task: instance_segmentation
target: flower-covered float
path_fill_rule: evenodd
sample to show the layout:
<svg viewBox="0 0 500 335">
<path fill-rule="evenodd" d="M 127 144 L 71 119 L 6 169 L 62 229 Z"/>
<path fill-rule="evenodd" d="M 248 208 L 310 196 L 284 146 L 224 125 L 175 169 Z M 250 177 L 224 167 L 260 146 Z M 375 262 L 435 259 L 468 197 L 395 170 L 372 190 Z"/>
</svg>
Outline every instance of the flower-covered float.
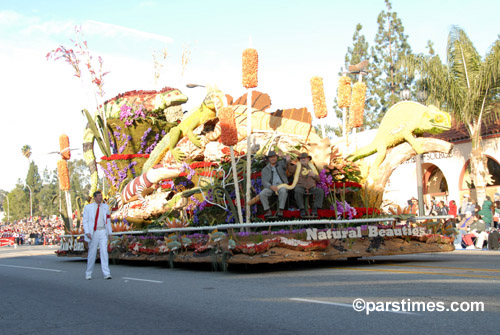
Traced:
<svg viewBox="0 0 500 335">
<path fill-rule="evenodd" d="M 381 209 L 383 188 L 392 170 L 415 154 L 430 151 L 450 152 L 451 144 L 436 139 L 415 137 L 425 132 L 440 132 L 450 127 L 449 115 L 433 107 L 410 102 L 399 103 L 389 109 L 373 142 L 356 150 L 350 147 L 346 137 L 332 141 L 327 137 L 320 138 L 312 124 L 312 115 L 304 108 L 272 111 L 270 95 L 253 90 L 257 85 L 255 52 L 246 50 L 243 55 L 243 83 L 248 93 L 236 99 L 214 87 L 208 87 L 205 99 L 193 110 L 184 115 L 182 105 L 189 99 L 179 89 L 167 88 L 157 91 L 137 91 L 127 92 L 105 102 L 94 116 L 85 111 L 88 123 L 84 136 L 84 156 L 91 172 L 92 194 L 98 187 L 98 169 L 102 170 L 106 180 L 105 194 L 112 211 L 111 219 L 115 236 L 109 246 L 110 257 L 117 259 L 219 264 L 225 269 L 228 264 L 244 263 L 248 264 L 324 260 L 453 250 L 453 237 L 441 221 L 397 213 L 384 213 Z M 308 152 L 320 177 L 319 185 L 327 195 L 317 217 L 301 217 L 291 194 L 282 218 L 264 218 L 258 195 L 262 189 L 261 170 L 267 163 L 265 157 L 270 150 L 296 157 L 302 152 Z M 348 128 L 359 127 L 362 116 L 366 87 L 356 82 L 350 97 L 350 81 L 342 77 L 339 84 L 339 102 L 350 109 Z M 62 237 L 58 256 L 85 256 L 87 251 L 78 227 Z M 322 78 L 315 77 L 310 80 L 316 118 L 327 116 Z M 93 146 L 96 142 L 104 154 L 97 165 Z M 363 158 L 375 153 L 375 160 L 371 162 Z M 293 182 L 287 186 L 293 193 Z"/>
</svg>

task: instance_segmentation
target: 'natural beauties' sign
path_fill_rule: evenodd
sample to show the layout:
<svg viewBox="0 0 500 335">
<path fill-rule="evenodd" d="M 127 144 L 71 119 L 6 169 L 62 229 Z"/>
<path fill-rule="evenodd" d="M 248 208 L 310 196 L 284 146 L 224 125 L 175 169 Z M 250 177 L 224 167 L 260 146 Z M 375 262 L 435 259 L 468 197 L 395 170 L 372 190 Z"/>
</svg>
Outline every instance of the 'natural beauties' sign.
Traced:
<svg viewBox="0 0 500 335">
<path fill-rule="evenodd" d="M 361 227 L 338 229 L 340 230 L 328 229 L 325 231 L 320 231 L 316 228 L 310 228 L 306 229 L 307 236 L 307 240 L 318 240 L 335 239 L 352 238 L 373 237 L 377 237 L 414 236 L 425 235 L 425 228 L 421 227 L 417 228 L 413 228 L 405 226 L 397 228 L 380 228 L 376 226 L 367 226 L 366 231 Z"/>
</svg>

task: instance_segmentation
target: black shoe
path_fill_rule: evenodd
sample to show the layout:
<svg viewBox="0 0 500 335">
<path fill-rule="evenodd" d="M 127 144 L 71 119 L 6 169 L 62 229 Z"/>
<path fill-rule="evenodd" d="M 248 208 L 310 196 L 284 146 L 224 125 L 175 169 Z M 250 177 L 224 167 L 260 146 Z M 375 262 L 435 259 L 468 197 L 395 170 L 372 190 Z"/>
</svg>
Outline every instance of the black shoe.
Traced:
<svg viewBox="0 0 500 335">
<path fill-rule="evenodd" d="M 301 209 L 300 212 L 300 216 L 302 217 L 306 217 L 307 215 L 306 211 L 303 209 Z"/>
<path fill-rule="evenodd" d="M 271 217 L 272 215 L 272 213 L 270 209 L 269 209 L 265 211 L 264 216 L 265 217 Z"/>
<path fill-rule="evenodd" d="M 279 209 L 277 213 L 277 216 L 282 218 L 283 216 L 283 209 Z"/>
<path fill-rule="evenodd" d="M 315 217 L 319 216 L 318 215 L 317 209 L 313 209 L 312 212 L 311 216 Z"/>
</svg>

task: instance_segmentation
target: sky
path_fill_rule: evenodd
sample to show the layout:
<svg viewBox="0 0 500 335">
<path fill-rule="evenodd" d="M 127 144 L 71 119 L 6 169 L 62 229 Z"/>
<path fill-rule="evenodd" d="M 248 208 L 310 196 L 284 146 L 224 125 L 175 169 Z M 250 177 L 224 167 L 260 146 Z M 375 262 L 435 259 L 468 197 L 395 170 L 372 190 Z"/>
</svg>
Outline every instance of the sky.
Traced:
<svg viewBox="0 0 500 335">
<path fill-rule="evenodd" d="M 71 39 L 76 37 L 73 27 L 80 26 L 93 58 L 102 57 L 104 70 L 110 73 L 104 77 L 104 101 L 129 90 L 147 90 L 168 86 L 178 88 L 190 98 L 184 110 L 190 110 L 200 104 L 205 94 L 202 88 L 186 89 L 186 83 L 214 84 L 225 93 L 238 97 L 246 92 L 241 84 L 241 53 L 247 46 L 257 49 L 259 56 L 258 90 L 270 94 L 272 102 L 271 110 L 306 107 L 313 112 L 309 81 L 312 76 L 323 76 L 329 116 L 314 123 L 336 124 L 332 109 L 339 73 L 357 23 L 361 23 L 367 40 L 372 46 L 377 28 L 377 15 L 386 8 L 383 0 L 338 1 L 334 0 L 265 0 L 241 1 L 210 0 L 161 1 L 107 0 L 65 1 L 53 0 L 0 0 L 0 89 L 1 107 L 0 140 L 3 157 L 0 167 L 0 190 L 11 191 L 19 179 L 25 180 L 29 162 L 21 153 L 22 145 L 32 146 L 32 159 L 37 165 L 41 175 L 45 168 L 55 169 L 59 155 L 49 153 L 59 150 L 58 138 L 63 133 L 69 136 L 74 158 L 82 158 L 81 144 L 86 121 L 80 111 L 85 108 L 94 111 L 95 103 L 88 78 L 78 79 L 69 65 L 61 61 L 47 61 L 46 54 L 60 46 L 72 47 Z M 498 37 L 497 16 L 500 11 L 500 2 L 492 0 L 460 1 L 416 1 L 392 0 L 392 9 L 402 21 L 414 53 L 425 53 L 427 41 L 431 40 L 437 53 L 444 59 L 450 27 L 457 25 L 464 29 L 480 54 L 484 56 L 490 46 Z M 154 80 L 153 53 L 167 50 L 167 58 L 157 85 Z M 190 50 L 189 61 L 182 72 L 181 61 L 183 50 Z"/>
</svg>

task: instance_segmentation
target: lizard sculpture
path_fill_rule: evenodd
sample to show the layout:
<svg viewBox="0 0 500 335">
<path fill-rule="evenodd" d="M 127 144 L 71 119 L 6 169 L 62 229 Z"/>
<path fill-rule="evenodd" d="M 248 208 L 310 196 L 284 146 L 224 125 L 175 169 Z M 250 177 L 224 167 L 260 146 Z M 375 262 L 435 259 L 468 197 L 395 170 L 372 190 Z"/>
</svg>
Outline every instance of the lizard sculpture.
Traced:
<svg viewBox="0 0 500 335">
<path fill-rule="evenodd" d="M 408 101 L 404 101 L 396 104 L 389 109 L 382 120 L 374 139 L 370 144 L 356 151 L 348 157 L 353 161 L 363 158 L 372 154 L 377 153 L 376 159 L 370 169 L 378 168 L 384 159 L 388 148 L 395 146 L 405 141 L 410 144 L 417 154 L 422 154 L 424 151 L 415 139 L 415 135 L 421 135 L 424 133 L 436 134 L 451 129 L 451 116 L 446 112 L 440 110 L 436 107 L 432 105 L 426 106 L 419 103 Z"/>
<path fill-rule="evenodd" d="M 180 161 L 185 158 L 185 154 L 178 148 L 176 146 L 180 139 L 185 136 L 197 147 L 201 147 L 201 141 L 199 137 L 193 133 L 194 129 L 208 121 L 215 119 L 217 116 L 216 110 L 228 104 L 225 96 L 221 91 L 214 87 L 215 88 L 207 88 L 208 93 L 200 106 L 189 114 L 186 118 L 182 120 L 180 124 L 173 128 L 165 135 L 152 152 L 149 158 L 144 165 L 142 172 L 145 173 L 155 165 L 160 162 L 168 151 L 170 151 L 175 159 L 175 160 Z"/>
<path fill-rule="evenodd" d="M 120 110 L 123 105 L 136 106 L 142 105 L 147 114 L 160 115 L 164 113 L 167 119 L 172 108 L 178 108 L 189 99 L 177 89 L 167 87 L 159 91 L 130 91 L 119 95 L 105 102 L 102 107 L 107 119 L 116 119 L 120 118 Z M 90 171 L 91 183 L 90 196 L 97 190 L 98 176 L 96 161 L 94 151 L 94 144 L 96 137 L 89 124 L 87 124 L 84 133 L 83 143 L 84 159 Z"/>
</svg>

